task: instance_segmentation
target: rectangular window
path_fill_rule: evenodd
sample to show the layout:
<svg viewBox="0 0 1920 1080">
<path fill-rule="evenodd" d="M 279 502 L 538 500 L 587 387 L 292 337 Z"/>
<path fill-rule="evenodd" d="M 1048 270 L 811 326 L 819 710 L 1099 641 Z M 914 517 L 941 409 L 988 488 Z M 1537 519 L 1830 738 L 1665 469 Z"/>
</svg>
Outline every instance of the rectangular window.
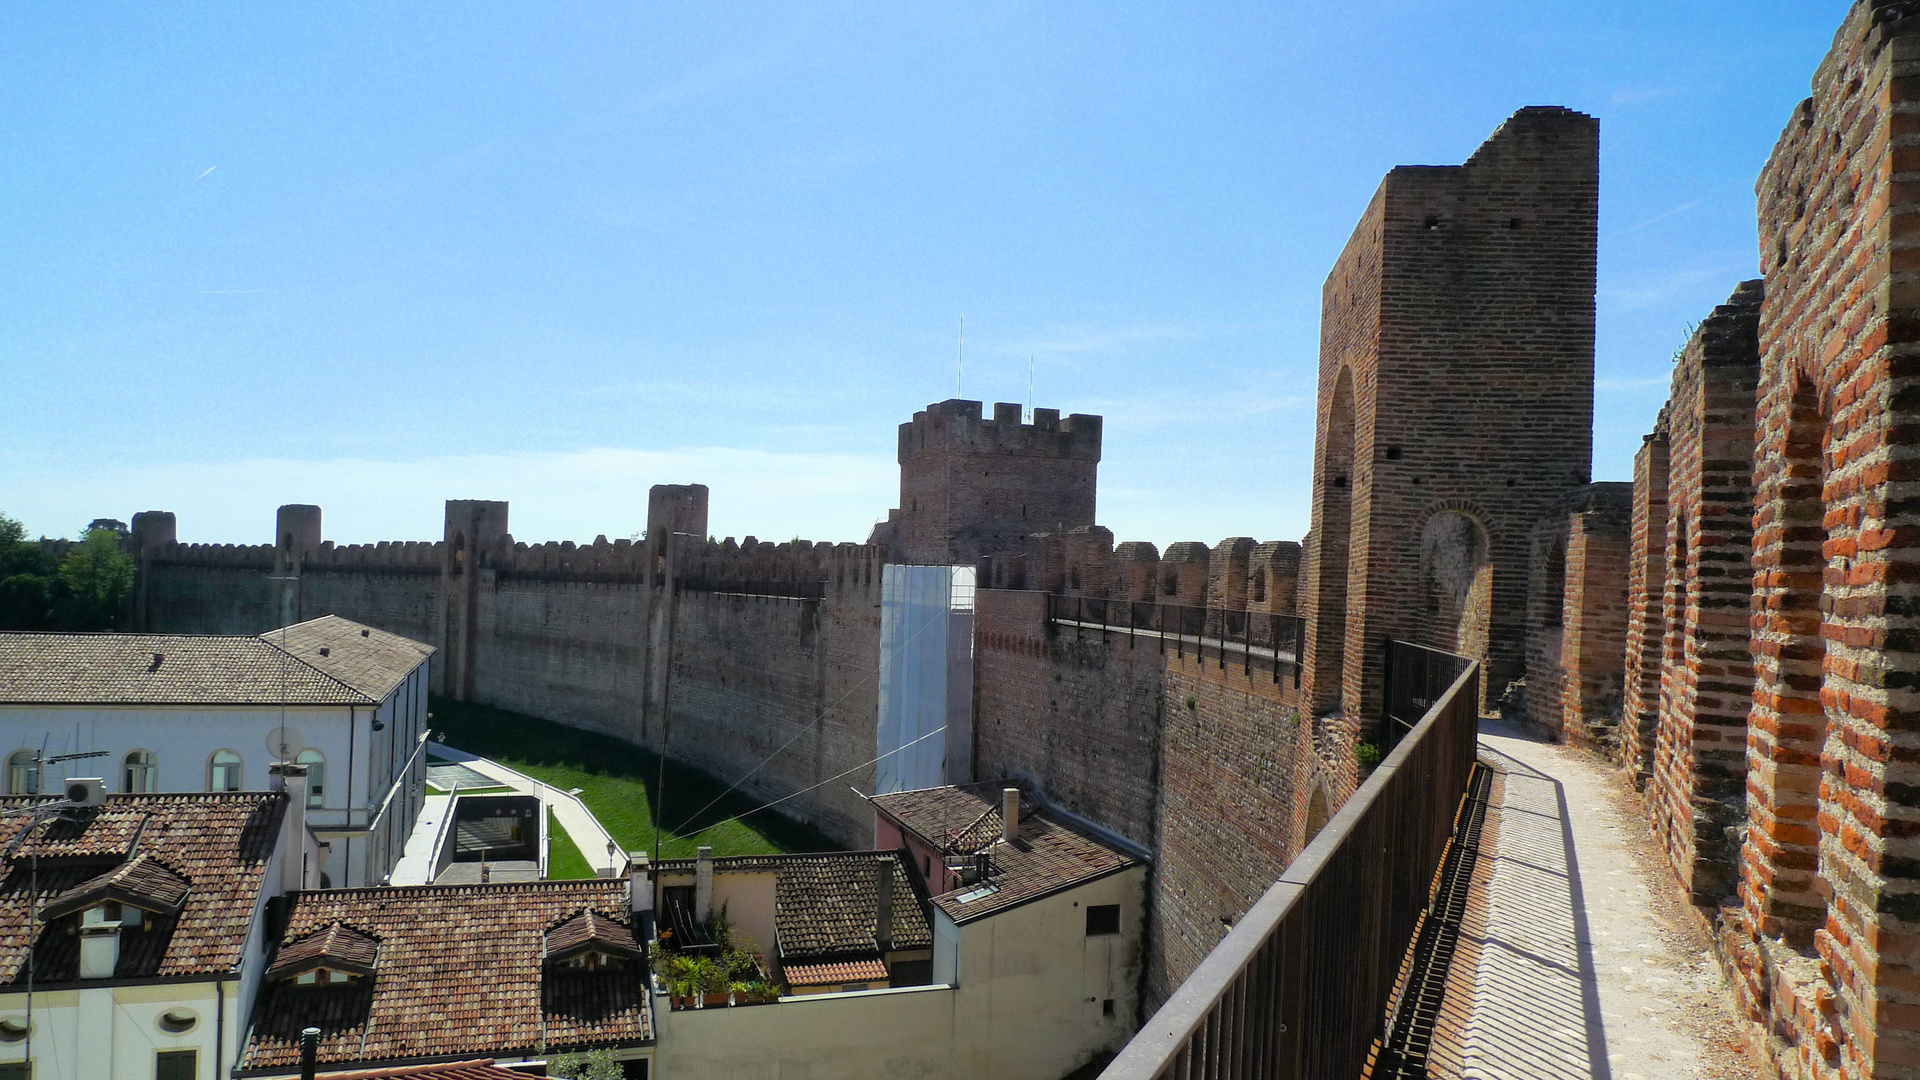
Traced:
<svg viewBox="0 0 1920 1080">
<path fill-rule="evenodd" d="M 648 1067 L 649 1063 L 647 1059 L 634 1059 L 620 1062 L 623 1080 L 648 1080 Z"/>
<path fill-rule="evenodd" d="M 1118 905 L 1089 905 L 1086 909 L 1086 936 L 1112 935 L 1120 933 Z"/>
<path fill-rule="evenodd" d="M 155 1080 L 198 1080 L 197 1067 L 197 1050 L 160 1051 L 156 1056 Z"/>
<path fill-rule="evenodd" d="M 31 1080 L 31 1062 L 0 1063 L 0 1080 Z"/>
</svg>

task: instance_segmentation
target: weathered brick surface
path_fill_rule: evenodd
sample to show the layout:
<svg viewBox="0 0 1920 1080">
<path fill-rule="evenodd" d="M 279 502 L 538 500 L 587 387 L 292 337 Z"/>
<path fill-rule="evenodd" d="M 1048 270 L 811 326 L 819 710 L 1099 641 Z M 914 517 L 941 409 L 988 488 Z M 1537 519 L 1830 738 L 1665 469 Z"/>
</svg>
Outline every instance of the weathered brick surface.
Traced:
<svg viewBox="0 0 1920 1080">
<path fill-rule="evenodd" d="M 1753 683 L 1748 624 L 1752 577 L 1753 446 L 1759 361 L 1757 331 L 1763 288 L 1758 281 L 1745 283 L 1701 325 L 1677 360 L 1666 416 L 1668 441 L 1666 564 L 1661 613 L 1660 695 L 1653 773 L 1646 800 L 1653 827 L 1683 883 L 1698 904 L 1716 903 L 1732 894 L 1739 875 L 1737 830 L 1745 816 L 1746 726 Z"/>
<path fill-rule="evenodd" d="M 1627 609 L 1626 599 L 1632 510 L 1632 487 L 1624 482 L 1587 485 L 1564 494 L 1555 507 L 1531 530 L 1527 577 L 1525 714 L 1553 736 L 1572 743 L 1612 751 L 1623 700 Z"/>
<path fill-rule="evenodd" d="M 1589 482 L 1593 383 L 1593 316 L 1598 186 L 1598 124 L 1590 117 L 1563 109 L 1530 107 L 1515 114 L 1461 167 L 1397 167 L 1384 180 L 1324 286 L 1311 560 L 1306 567 L 1304 614 L 1309 618 L 1308 699 L 1315 714 L 1341 712 L 1370 721 L 1378 715 L 1384 636 L 1470 651 L 1487 663 L 1489 697 L 1525 673 L 1527 579 L 1531 530 L 1567 492 Z M 1422 559 L 1422 549 L 1452 543 L 1444 558 Z M 1449 567 L 1462 571 L 1440 582 L 1432 571 Z M 1434 520 L 1447 514 L 1469 523 Z"/>
<path fill-rule="evenodd" d="M 1663 645 L 1670 450 L 1667 413 L 1663 407 L 1654 432 L 1646 437 L 1635 459 L 1630 561 L 1627 596 L 1628 618 L 1624 663 L 1623 714 L 1615 760 L 1627 771 L 1636 789 L 1644 790 L 1652 772 L 1658 726 Z"/>
<path fill-rule="evenodd" d="M 1630 557 L 1631 486 L 1626 484 L 1596 484 L 1590 508 L 1571 516 L 1566 563 L 1567 585 L 1562 630 L 1564 685 L 1561 707 L 1562 729 L 1574 741 L 1610 752 L 1616 741 L 1624 701 L 1625 645 L 1627 620 L 1626 581 Z"/>
<path fill-rule="evenodd" d="M 1160 638 L 1048 624 L 1045 592 L 984 589 L 977 594 L 976 683 L 976 771 L 983 777 L 1020 776 L 1060 804 L 1150 849 L 1156 855 L 1146 966 L 1148 1000 L 1162 1001 L 1276 878 L 1301 845 L 1313 792 L 1320 791 L 1322 808 L 1337 807 L 1354 789 L 1353 729 L 1344 725 L 1302 730 L 1290 668 Z M 1216 552 L 1263 547 L 1231 540 L 1211 548 L 1201 544 L 1174 544 L 1176 559 L 1151 598 L 1173 603 L 1240 593 L 1245 583 L 1233 557 L 1214 558 Z M 1093 568 L 1074 574 L 1076 557 L 1100 565 L 1122 565 L 1097 547 L 1062 554 L 1063 537 L 1036 537 L 1018 566 L 1056 581 L 1095 579 Z M 1121 545 L 1129 564 L 1145 564 L 1148 545 Z M 1111 595 L 1129 598 L 1128 574 L 1114 574 Z M 996 559 L 992 575 L 1009 574 L 1008 563 Z"/>
<path fill-rule="evenodd" d="M 1920 785 L 1913 732 L 1920 728 L 1920 606 L 1914 600 L 1920 569 L 1916 404 L 1920 402 L 1920 296 L 1911 264 L 1920 244 L 1920 203 L 1912 179 L 1920 170 L 1920 5 L 1911 0 L 1862 0 L 1854 5 L 1813 80 L 1813 95 L 1791 118 L 1757 185 L 1765 295 L 1759 318 L 1750 630 L 1753 679 L 1746 737 L 1746 822 L 1737 908 L 1723 909 L 1720 943 L 1736 993 L 1779 1076 L 1798 1077 L 1920 1077 Z M 1695 536 L 1671 546 L 1697 571 Z M 1709 696 L 1704 672 L 1692 689 L 1703 708 Z"/>
<path fill-rule="evenodd" d="M 1078 413 L 1061 418 L 1055 409 L 1034 409 L 1032 423 L 1023 423 L 1019 404 L 996 403 L 992 419 L 983 418 L 982 402 L 955 399 L 931 405 L 899 428 L 898 459 L 901 469 L 900 504 L 869 542 L 887 544 L 898 562 L 941 565 L 970 565 L 982 556 L 1021 550 L 1028 533 L 1064 530 L 1095 523 L 1097 465 L 1101 457 L 1102 418 Z"/>
</svg>

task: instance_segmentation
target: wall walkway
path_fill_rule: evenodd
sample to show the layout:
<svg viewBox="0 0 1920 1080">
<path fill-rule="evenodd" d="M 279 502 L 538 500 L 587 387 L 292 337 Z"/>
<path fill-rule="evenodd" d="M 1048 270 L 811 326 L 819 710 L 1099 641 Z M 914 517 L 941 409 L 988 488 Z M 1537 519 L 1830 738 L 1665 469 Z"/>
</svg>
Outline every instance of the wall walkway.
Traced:
<svg viewBox="0 0 1920 1080">
<path fill-rule="evenodd" d="M 1495 788 L 1473 890 L 1430 1063 L 1433 1077 L 1514 1080 L 1748 1080 L 1755 1076 L 1703 927 L 1689 908 L 1624 781 L 1603 761 L 1573 748 L 1543 743 L 1510 724 L 1483 719 L 1480 757 L 1496 768 Z"/>
</svg>

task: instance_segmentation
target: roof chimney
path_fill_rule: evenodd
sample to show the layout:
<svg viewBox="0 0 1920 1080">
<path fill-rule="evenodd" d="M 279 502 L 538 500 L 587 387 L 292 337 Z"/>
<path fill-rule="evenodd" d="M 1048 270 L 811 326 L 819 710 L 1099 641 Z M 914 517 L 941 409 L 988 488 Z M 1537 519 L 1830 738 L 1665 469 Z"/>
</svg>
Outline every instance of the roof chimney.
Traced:
<svg viewBox="0 0 1920 1080">
<path fill-rule="evenodd" d="M 80 929 L 79 974 L 80 979 L 108 979 L 115 977 L 121 944 L 121 920 L 125 918 L 124 914 L 112 916 L 117 921 L 108 921 L 106 907 L 102 905 L 89 909 L 84 913 Z"/>
<path fill-rule="evenodd" d="M 1019 834 L 1020 801 L 1021 797 L 1020 789 L 1016 787 L 1003 788 L 1002 809 L 1002 842 L 1010 844 L 1014 842 Z"/>
<path fill-rule="evenodd" d="M 894 856 L 889 854 L 881 857 L 877 864 L 876 919 L 875 939 L 878 949 L 883 955 L 891 949 L 892 935 L 893 873 L 895 862 Z"/>
<path fill-rule="evenodd" d="M 713 888 L 713 857 L 711 845 L 699 845 L 696 854 L 695 889 L 695 915 L 703 924 L 710 920 Z"/>
<path fill-rule="evenodd" d="M 309 765 L 284 762 L 275 762 L 269 766 L 270 783 L 275 790 L 282 790 L 287 794 L 288 802 L 283 821 L 281 844 L 282 872 L 280 886 L 281 892 L 295 892 L 306 888 L 308 879 L 307 824 L 308 797 L 307 792 Z"/>
<path fill-rule="evenodd" d="M 302 1080 L 314 1080 L 317 1067 L 317 1054 L 321 1031 L 318 1027 L 308 1027 L 302 1030 L 300 1037 L 300 1068 Z"/>
<path fill-rule="evenodd" d="M 643 851 L 629 853 L 630 881 L 629 891 L 630 910 L 634 915 L 651 914 L 655 906 L 652 871 L 648 854 Z"/>
</svg>

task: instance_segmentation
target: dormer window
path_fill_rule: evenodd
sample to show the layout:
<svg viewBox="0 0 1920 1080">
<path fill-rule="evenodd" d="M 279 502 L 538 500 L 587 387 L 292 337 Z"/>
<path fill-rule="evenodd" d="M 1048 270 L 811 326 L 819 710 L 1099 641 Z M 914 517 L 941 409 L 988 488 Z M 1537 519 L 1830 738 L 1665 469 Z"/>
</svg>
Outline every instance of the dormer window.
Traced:
<svg viewBox="0 0 1920 1080">
<path fill-rule="evenodd" d="M 292 981 L 299 985 L 338 985 L 358 983 L 363 977 L 352 972 L 340 971 L 324 967 L 320 967 L 300 973 Z"/>
<path fill-rule="evenodd" d="M 605 970 L 626 967 L 640 958 L 641 953 L 628 927 L 594 910 L 585 910 L 551 927 L 545 936 L 546 960 L 549 967 L 564 970 Z"/>
<path fill-rule="evenodd" d="M 626 968 L 632 963 L 628 957 L 592 950 L 560 960 L 556 966 L 570 969 L 594 971 L 599 970 Z"/>
<path fill-rule="evenodd" d="M 267 972 L 268 978 L 290 985 L 332 985 L 353 984 L 373 975 L 379 946 L 379 939 L 337 921 L 284 947 Z"/>
<path fill-rule="evenodd" d="M 82 923 L 83 929 L 100 928 L 117 928 L 125 922 L 123 905 L 117 901 L 109 901 L 88 908 L 83 912 Z"/>
</svg>

